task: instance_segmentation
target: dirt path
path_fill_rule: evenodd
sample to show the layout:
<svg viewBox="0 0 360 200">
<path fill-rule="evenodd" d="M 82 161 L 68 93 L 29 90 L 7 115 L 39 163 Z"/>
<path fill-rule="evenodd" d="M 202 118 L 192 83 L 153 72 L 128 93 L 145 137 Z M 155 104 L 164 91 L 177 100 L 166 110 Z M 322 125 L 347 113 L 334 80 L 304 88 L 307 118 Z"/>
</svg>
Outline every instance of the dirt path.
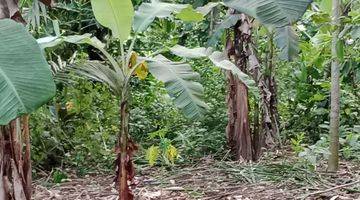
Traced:
<svg viewBox="0 0 360 200">
<path fill-rule="evenodd" d="M 170 170 L 163 168 L 150 168 L 148 167 L 140 169 L 136 181 L 137 186 L 133 189 L 137 200 L 188 200 L 197 199 L 206 200 L 227 199 L 231 200 L 274 199 L 329 199 L 333 200 L 340 199 L 360 199 L 360 182 L 356 183 L 360 178 L 360 173 L 359 166 L 351 165 L 347 164 L 342 166 L 343 170 L 336 174 L 328 174 L 324 172 L 319 172 L 315 173 L 299 168 L 288 163 L 248 164 L 244 164 L 232 162 L 216 162 L 208 158 L 197 165 L 177 167 Z M 50 187 L 40 186 L 44 185 L 39 179 L 35 185 L 34 200 L 55 200 L 59 199 L 66 200 L 117 200 L 117 195 L 112 182 L 114 176 L 100 175 L 93 175 L 85 178 L 79 178 L 73 177 L 67 182 Z"/>
</svg>

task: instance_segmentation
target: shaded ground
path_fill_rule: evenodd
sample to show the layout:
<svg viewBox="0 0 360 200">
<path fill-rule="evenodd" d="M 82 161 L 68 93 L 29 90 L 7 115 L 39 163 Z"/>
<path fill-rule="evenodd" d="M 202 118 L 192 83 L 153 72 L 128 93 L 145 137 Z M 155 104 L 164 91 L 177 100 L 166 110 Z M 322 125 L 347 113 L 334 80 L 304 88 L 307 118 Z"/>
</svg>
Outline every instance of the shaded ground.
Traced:
<svg viewBox="0 0 360 200">
<path fill-rule="evenodd" d="M 338 199 L 360 199 L 360 166 L 353 163 L 342 163 L 341 170 L 336 174 L 330 174 L 319 170 L 315 173 L 292 164 L 289 162 L 279 160 L 274 157 L 273 161 L 262 161 L 256 164 L 247 164 L 236 162 L 215 161 L 210 158 L 203 159 L 198 164 L 190 166 L 179 166 L 169 170 L 162 168 L 140 168 L 136 179 L 137 187 L 133 189 L 137 200 L 143 200 L 164 199 L 171 200 L 184 200 L 197 199 L 206 200 L 227 199 L 231 200 L 262 199 L 329 199 L 333 200 Z M 85 178 L 69 177 L 72 179 L 59 185 L 48 187 L 44 187 L 47 178 L 36 180 L 34 200 L 54 200 L 58 199 L 71 200 L 75 200 L 79 199 L 86 200 L 114 200 L 118 198 L 112 182 L 114 176 L 100 175 L 92 175 Z"/>
</svg>

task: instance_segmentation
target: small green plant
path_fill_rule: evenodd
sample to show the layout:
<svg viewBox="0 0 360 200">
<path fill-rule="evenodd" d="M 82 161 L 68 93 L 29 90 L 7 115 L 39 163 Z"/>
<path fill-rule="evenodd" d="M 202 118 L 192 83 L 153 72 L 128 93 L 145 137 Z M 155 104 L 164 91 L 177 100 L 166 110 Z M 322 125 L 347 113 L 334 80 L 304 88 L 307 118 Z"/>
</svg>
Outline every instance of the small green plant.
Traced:
<svg viewBox="0 0 360 200">
<path fill-rule="evenodd" d="M 147 149 L 146 154 L 146 159 L 147 159 L 150 166 L 154 166 L 160 158 L 163 163 L 167 165 L 173 165 L 178 157 L 179 157 L 178 151 L 176 147 L 172 145 L 172 141 L 170 139 L 166 138 L 166 135 L 168 131 L 168 129 L 162 129 L 160 130 L 149 134 L 149 139 L 154 139 L 158 138 L 159 140 L 158 146 L 153 145 L 149 148 Z"/>
<path fill-rule="evenodd" d="M 297 154 L 299 154 L 299 153 L 304 151 L 304 146 L 303 144 L 305 136 L 305 133 L 301 133 L 297 135 L 296 134 L 295 138 L 291 138 L 291 147 L 293 151 Z"/>
<path fill-rule="evenodd" d="M 54 171 L 54 172 L 52 176 L 53 176 L 53 182 L 56 183 L 60 183 L 64 180 L 68 178 L 67 174 L 61 170 L 58 170 Z"/>
</svg>

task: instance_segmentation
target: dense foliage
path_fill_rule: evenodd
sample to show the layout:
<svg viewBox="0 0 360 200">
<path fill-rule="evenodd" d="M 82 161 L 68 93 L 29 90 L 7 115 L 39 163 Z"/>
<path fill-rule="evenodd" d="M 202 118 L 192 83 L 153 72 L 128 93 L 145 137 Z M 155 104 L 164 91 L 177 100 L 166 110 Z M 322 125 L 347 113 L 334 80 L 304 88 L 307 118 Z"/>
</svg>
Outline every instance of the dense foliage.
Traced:
<svg viewBox="0 0 360 200">
<path fill-rule="evenodd" d="M 130 134 L 141 147 L 134 162 L 144 164 L 160 164 L 171 165 L 175 163 L 188 162 L 204 156 L 211 155 L 221 159 L 227 156 L 226 137 L 224 133 L 227 122 L 226 91 L 226 77 L 222 71 L 213 67 L 212 63 L 204 59 L 187 60 L 201 76 L 201 83 L 205 89 L 205 101 L 210 108 L 201 120 L 189 120 L 176 108 L 167 94 L 163 84 L 150 75 L 144 80 L 132 79 L 133 94 L 131 104 L 134 109 L 130 112 Z M 81 175 L 94 168 L 111 168 L 119 118 L 118 114 L 119 102 L 106 86 L 99 83 L 78 78 L 74 81 L 63 81 L 58 77 L 58 91 L 56 97 L 47 105 L 36 112 L 31 119 L 33 158 L 35 169 L 49 169 L 74 165 Z M 280 56 L 273 58 L 278 89 L 281 135 L 282 142 L 286 145 L 290 145 L 296 153 L 309 164 L 316 165 L 320 159 L 325 159 L 328 155 L 330 68 L 331 55 L 330 50 L 331 33 L 329 1 L 323 0 L 314 2 L 302 19 L 292 27 L 300 37 L 299 57 L 290 62 L 283 61 Z M 348 7 L 343 20 L 344 31 L 342 32 L 344 61 L 341 70 L 341 156 L 345 159 L 360 159 L 360 149 L 360 70 L 359 49 L 360 5 L 357 1 L 346 2 Z M 170 53 L 169 49 L 177 44 L 192 48 L 209 45 L 210 38 L 214 39 L 213 34 L 217 34 L 218 41 L 214 47 L 221 50 L 225 40 L 224 31 L 216 29 L 227 16 L 227 10 L 219 6 L 200 22 L 183 22 L 176 18 L 156 19 L 148 31 L 139 34 L 135 50 L 147 56 L 161 53 L 174 61 L 183 59 Z M 69 35 L 91 33 L 107 44 L 109 52 L 115 57 L 120 54 L 117 43 L 109 38 L 109 30 L 100 26 L 96 21 L 91 10 L 90 1 L 59 1 L 56 6 L 48 10 L 39 27 L 31 27 L 35 36 L 42 37 L 58 34 Z M 58 66 L 71 67 L 74 60 L 94 60 L 103 59 L 97 50 L 89 46 L 76 46 L 72 44 L 63 44 L 46 51 L 47 58 Z M 262 60 L 266 59 L 270 37 L 267 29 L 255 22 L 254 29 L 254 40 L 259 56 Z M 178 1 L 178 3 L 191 3 L 195 7 L 206 5 L 207 1 Z M 132 1 L 136 9 L 142 1 Z M 253 99 L 249 100 L 253 107 Z M 265 23 L 267 19 L 259 20 Z"/>
</svg>

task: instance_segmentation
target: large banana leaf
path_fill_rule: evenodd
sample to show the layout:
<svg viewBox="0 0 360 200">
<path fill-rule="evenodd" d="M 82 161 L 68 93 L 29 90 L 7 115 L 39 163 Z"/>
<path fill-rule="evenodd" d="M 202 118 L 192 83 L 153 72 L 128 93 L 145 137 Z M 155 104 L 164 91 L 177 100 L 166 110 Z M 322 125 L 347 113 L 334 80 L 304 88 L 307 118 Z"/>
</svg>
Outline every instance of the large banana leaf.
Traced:
<svg viewBox="0 0 360 200">
<path fill-rule="evenodd" d="M 171 16 L 172 13 L 176 12 L 178 13 L 189 6 L 188 4 L 179 4 L 165 3 L 154 0 L 150 3 L 142 3 L 139 7 L 135 14 L 133 28 L 135 32 L 140 32 L 145 31 L 152 22 L 153 22 L 156 17 L 161 18 L 165 18 Z"/>
<path fill-rule="evenodd" d="M 275 42 L 277 46 L 280 50 L 279 58 L 283 60 L 291 61 L 298 56 L 299 49 L 298 47 L 298 43 L 299 39 L 297 34 L 293 29 L 291 26 L 284 26 L 286 27 L 277 28 L 275 34 Z"/>
<path fill-rule="evenodd" d="M 134 15 L 134 9 L 131 0 L 91 0 L 92 7 L 95 17 L 100 24 L 111 29 L 114 37 L 119 38 L 123 42 L 128 39 L 130 35 L 132 22 Z"/>
<path fill-rule="evenodd" d="M 25 29 L 21 24 L 6 19 L 4 20 L 0 20 L 0 125 L 8 124 L 11 120 L 23 114 L 31 113 L 49 100 L 55 93 L 55 85 L 52 77 L 50 68 L 42 54 L 40 49 L 36 41 Z"/>
<path fill-rule="evenodd" d="M 256 86 L 255 81 L 251 79 L 248 75 L 244 73 L 234 64 L 229 60 L 228 60 L 226 55 L 224 53 L 216 51 L 213 51 L 212 48 L 206 48 L 200 47 L 191 49 L 180 45 L 175 45 L 174 47 L 170 48 L 170 51 L 174 54 L 181 57 L 186 58 L 206 58 L 210 59 L 215 66 L 219 68 L 224 69 L 231 72 L 233 74 L 238 77 L 240 81 L 244 83 L 253 94 L 257 97 L 258 95 L 258 90 Z"/>
<path fill-rule="evenodd" d="M 194 72 L 190 66 L 190 65 L 183 63 L 173 62 L 160 55 L 153 59 L 149 60 L 149 69 L 152 74 L 158 79 L 164 83 L 167 90 L 169 94 L 173 99 L 176 106 L 182 110 L 185 116 L 191 119 L 196 119 L 202 116 L 208 107 L 204 101 L 203 102 L 204 89 L 198 81 L 200 77 L 198 73 Z"/>
<path fill-rule="evenodd" d="M 123 81 L 122 74 L 117 73 L 116 71 L 112 69 L 108 66 L 98 61 L 88 61 L 79 65 L 74 68 L 75 72 L 79 74 L 79 75 L 83 75 L 90 79 L 101 82 L 108 85 L 112 91 L 115 95 L 120 96 L 123 88 Z"/>
<path fill-rule="evenodd" d="M 264 24 L 270 26 L 281 27 L 293 24 L 301 18 L 305 12 L 307 8 L 312 1 L 313 0 L 224 0 L 224 4 L 239 11 L 247 14 L 258 19 Z"/>
<path fill-rule="evenodd" d="M 229 60 L 228 60 L 226 55 L 225 54 L 221 52 L 216 51 L 210 55 L 209 58 L 213 63 L 216 66 L 222 69 L 229 71 L 235 76 L 244 84 L 246 85 L 246 86 L 253 95 L 257 98 L 258 98 L 259 94 L 259 92 L 255 82 L 252 78 L 243 72 L 233 63 Z"/>
<path fill-rule="evenodd" d="M 229 15 L 222 21 L 220 25 L 217 26 L 214 32 L 211 37 L 208 41 L 208 46 L 216 46 L 219 42 L 220 39 L 223 34 L 224 30 L 233 26 L 241 19 L 241 16 L 238 14 L 232 14 L 234 15 Z"/>
</svg>

